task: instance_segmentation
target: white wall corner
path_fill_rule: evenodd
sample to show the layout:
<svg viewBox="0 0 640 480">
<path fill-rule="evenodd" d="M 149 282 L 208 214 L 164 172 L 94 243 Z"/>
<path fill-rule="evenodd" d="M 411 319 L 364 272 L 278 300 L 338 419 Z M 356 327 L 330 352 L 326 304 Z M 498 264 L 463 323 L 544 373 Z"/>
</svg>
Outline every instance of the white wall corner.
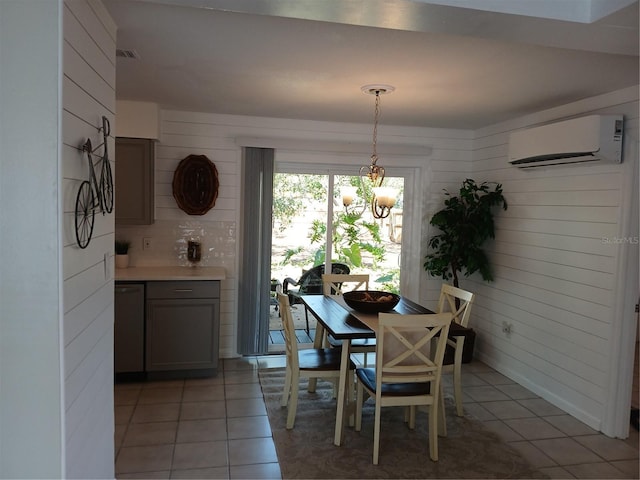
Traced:
<svg viewBox="0 0 640 480">
<path fill-rule="evenodd" d="M 116 137 L 145 138 L 158 140 L 160 131 L 159 124 L 159 108 L 158 104 L 149 102 L 129 101 L 120 100 L 116 102 Z"/>
</svg>

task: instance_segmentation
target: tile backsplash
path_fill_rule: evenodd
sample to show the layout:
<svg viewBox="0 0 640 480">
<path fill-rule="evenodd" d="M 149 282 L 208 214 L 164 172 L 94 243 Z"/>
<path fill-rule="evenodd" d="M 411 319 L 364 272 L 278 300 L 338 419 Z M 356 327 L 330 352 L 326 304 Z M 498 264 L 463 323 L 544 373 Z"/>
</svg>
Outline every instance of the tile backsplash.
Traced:
<svg viewBox="0 0 640 480">
<path fill-rule="evenodd" d="M 182 220 L 158 220 L 152 225 L 138 226 L 116 225 L 116 239 L 129 241 L 131 245 L 129 250 L 130 266 L 222 266 L 229 272 L 234 270 L 235 266 L 236 244 L 237 238 L 236 223 L 228 221 L 205 221 L 189 218 Z M 189 261 L 187 255 L 189 241 L 198 241 L 201 245 L 201 259 L 198 263 Z M 144 239 L 150 239 L 150 248 L 144 250 Z"/>
</svg>

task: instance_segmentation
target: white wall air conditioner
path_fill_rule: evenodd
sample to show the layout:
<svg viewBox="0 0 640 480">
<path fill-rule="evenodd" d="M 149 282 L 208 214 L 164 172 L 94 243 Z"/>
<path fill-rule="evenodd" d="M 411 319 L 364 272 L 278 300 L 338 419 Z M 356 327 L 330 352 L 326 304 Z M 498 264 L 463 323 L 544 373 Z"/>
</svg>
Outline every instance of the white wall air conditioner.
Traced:
<svg viewBox="0 0 640 480">
<path fill-rule="evenodd" d="M 591 115 L 510 133 L 509 142 L 509 163 L 520 168 L 529 168 L 553 165 L 599 161 L 621 163 L 622 159 L 623 115 Z"/>
</svg>

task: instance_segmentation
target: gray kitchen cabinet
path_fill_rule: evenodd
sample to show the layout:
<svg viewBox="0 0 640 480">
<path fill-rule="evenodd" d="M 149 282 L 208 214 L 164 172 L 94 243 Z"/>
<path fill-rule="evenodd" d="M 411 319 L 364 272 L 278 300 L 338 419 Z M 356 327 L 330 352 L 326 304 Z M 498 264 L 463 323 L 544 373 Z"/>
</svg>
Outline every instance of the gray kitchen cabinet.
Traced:
<svg viewBox="0 0 640 480">
<path fill-rule="evenodd" d="M 115 289 L 115 311 L 114 334 L 114 369 L 116 374 L 140 373 L 144 371 L 144 319 L 145 289 L 144 283 L 126 283 L 116 282 Z"/>
<path fill-rule="evenodd" d="M 220 281 L 151 281 L 147 283 L 146 300 L 146 371 L 150 373 L 157 372 L 181 372 L 188 376 L 198 376 L 213 375 L 217 373 L 219 351 Z"/>
<path fill-rule="evenodd" d="M 125 225 L 148 225 L 154 223 L 154 141 L 149 139 L 116 137 L 115 149 L 115 223 Z"/>
</svg>

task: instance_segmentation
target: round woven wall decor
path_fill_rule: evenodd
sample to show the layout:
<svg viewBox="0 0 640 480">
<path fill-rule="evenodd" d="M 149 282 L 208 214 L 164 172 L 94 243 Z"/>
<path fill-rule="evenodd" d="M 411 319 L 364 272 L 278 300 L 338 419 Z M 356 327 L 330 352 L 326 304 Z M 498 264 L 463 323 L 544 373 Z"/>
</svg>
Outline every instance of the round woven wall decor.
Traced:
<svg viewBox="0 0 640 480">
<path fill-rule="evenodd" d="M 218 174 L 216 167 L 205 155 L 189 155 L 180 162 L 174 173 L 173 182 L 173 195 L 179 207 L 185 212 L 190 215 L 203 215 L 214 207 L 218 194 L 219 185 Z"/>
</svg>

